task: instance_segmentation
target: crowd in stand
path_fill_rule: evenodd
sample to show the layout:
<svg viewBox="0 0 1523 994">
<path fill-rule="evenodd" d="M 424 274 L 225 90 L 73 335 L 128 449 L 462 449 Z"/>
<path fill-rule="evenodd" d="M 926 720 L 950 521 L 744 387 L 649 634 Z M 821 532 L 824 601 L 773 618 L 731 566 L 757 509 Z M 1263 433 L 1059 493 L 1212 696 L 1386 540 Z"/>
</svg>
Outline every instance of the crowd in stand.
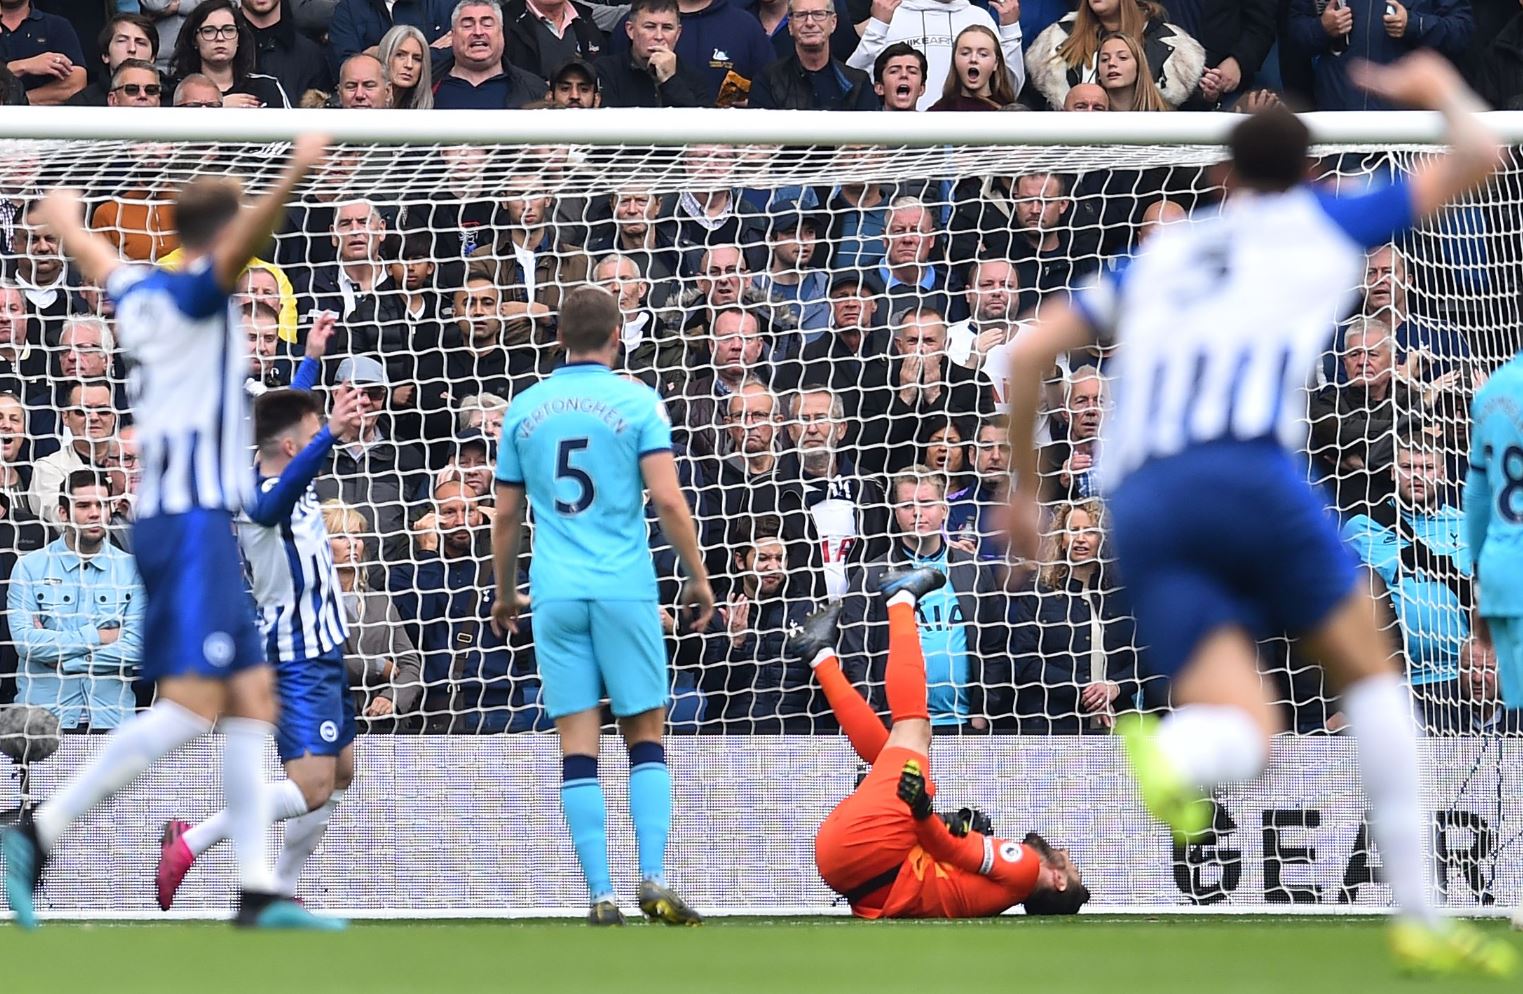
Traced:
<svg viewBox="0 0 1523 994">
<path fill-rule="evenodd" d="M 893 562 L 934 564 L 951 582 L 919 605 L 933 723 L 939 731 L 1104 734 L 1125 709 L 1167 707 L 1167 690 L 1147 678 L 1122 578 L 1112 575 L 1096 471 L 1110 398 L 1103 353 L 1073 353 L 1052 370 L 1040 436 L 1051 540 L 1038 563 L 1010 561 L 1000 536 L 1009 467 L 1002 398 L 1008 346 L 1034 308 L 1124 257 L 1153 231 L 1220 196 L 1202 169 L 1166 167 L 903 179 L 891 168 L 845 169 L 842 182 L 753 190 L 737 179 L 737 149 L 697 145 L 659 160 L 681 192 L 633 182 L 600 188 L 589 160 L 474 147 L 429 150 L 431 169 L 365 176 L 362 156 L 342 151 L 239 284 L 251 395 L 286 384 L 308 350 L 322 361 L 321 384 L 362 387 L 365 425 L 358 441 L 336 446 L 318 484 L 351 623 L 347 655 L 358 710 L 368 730 L 485 733 L 543 730 L 531 618 L 510 636 L 488 625 L 494 581 L 487 545 L 497 441 L 509 402 L 559 362 L 554 316 L 566 288 L 592 281 L 617 295 L 623 315 L 621 369 L 662 393 L 722 608 L 705 631 L 662 609 L 674 673 L 671 720 L 677 731 L 799 733 L 834 730 L 807 664 L 785 653 L 786 630 L 825 599 L 844 600 L 842 657 L 848 674 L 880 706 L 887 633 L 872 579 Z M 1342 75 L 1354 55 L 1386 62 L 1418 46 L 1456 59 L 1496 105 L 1523 101 L 1523 14 L 1480 1 L 1183 0 L 1166 6 L 1146 0 L 989 0 L 636 0 L 629 6 L 529 0 L 133 0 L 131 12 L 0 0 L 0 89 L 12 103 L 198 107 L 473 108 L 710 105 L 869 111 L 1254 109 L 1281 98 L 1329 110 L 1373 107 Z M 174 266 L 173 184 L 184 153 L 141 143 L 86 171 L 18 157 L 0 171 L 0 575 L 8 608 L 0 635 L 0 699 L 50 708 L 70 730 L 110 729 L 134 706 L 142 600 L 129 545 L 138 464 L 110 298 L 81 282 L 31 212 L 38 189 L 63 181 L 86 186 L 91 220 L 130 259 Z M 1310 404 L 1310 465 L 1399 623 L 1415 699 L 1430 731 L 1457 734 L 1520 724 L 1495 706 L 1494 664 L 1469 632 L 1472 568 L 1456 508 L 1468 401 L 1484 372 L 1462 328 L 1409 306 L 1409 260 L 1394 245 L 1371 252 L 1360 308 L 1335 334 Z M 1269 645 L 1265 664 L 1302 731 L 1339 729 L 1336 698 Z M 676 598 L 676 562 L 652 518 L 652 544 L 668 605 Z M 334 312 L 340 327 L 323 351 L 306 340 L 314 314 Z M 257 173 L 260 162 L 207 158 L 205 166 Z"/>
</svg>

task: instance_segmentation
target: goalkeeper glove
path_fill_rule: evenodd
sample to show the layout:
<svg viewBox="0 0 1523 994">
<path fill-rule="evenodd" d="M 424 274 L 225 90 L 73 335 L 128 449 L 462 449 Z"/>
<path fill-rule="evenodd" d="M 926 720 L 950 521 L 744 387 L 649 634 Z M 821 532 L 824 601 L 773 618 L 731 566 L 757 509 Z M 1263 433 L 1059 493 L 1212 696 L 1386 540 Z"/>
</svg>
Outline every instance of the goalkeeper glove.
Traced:
<svg viewBox="0 0 1523 994">
<path fill-rule="evenodd" d="M 932 805 L 927 783 L 918 761 L 908 760 L 904 766 L 898 785 L 897 796 L 909 806 L 912 816 L 917 820 L 923 820 L 932 814 Z"/>
<path fill-rule="evenodd" d="M 959 838 L 965 837 L 969 834 L 992 835 L 992 821 L 986 813 L 976 808 L 964 807 L 955 812 L 942 812 L 938 814 L 946 824 L 951 834 Z"/>
</svg>

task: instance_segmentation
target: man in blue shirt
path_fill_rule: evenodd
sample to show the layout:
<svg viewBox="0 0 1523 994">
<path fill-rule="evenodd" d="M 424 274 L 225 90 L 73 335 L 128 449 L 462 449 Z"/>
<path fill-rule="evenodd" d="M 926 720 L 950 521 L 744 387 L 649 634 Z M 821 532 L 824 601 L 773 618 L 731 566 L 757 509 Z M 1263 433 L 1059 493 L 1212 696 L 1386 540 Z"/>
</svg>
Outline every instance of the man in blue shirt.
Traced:
<svg viewBox="0 0 1523 994">
<path fill-rule="evenodd" d="M 601 288 L 584 286 L 568 294 L 559 311 L 559 335 L 568 363 L 514 399 L 504 420 L 500 445 L 493 543 L 498 592 L 491 615 L 497 628 L 517 631 L 520 601 L 514 588 L 526 509 L 532 509 L 535 529 L 530 588 L 545 711 L 557 726 L 563 753 L 562 804 L 591 898 L 590 924 L 623 924 L 608 866 L 604 796 L 596 774 L 603 699 L 608 698 L 630 751 L 629 801 L 639 850 L 641 911 L 650 919 L 677 925 L 698 925 L 702 919 L 665 884 L 665 845 L 671 822 L 671 784 L 662 744 L 668 683 L 656 579 L 644 509 L 647 488 L 664 536 L 676 551 L 687 579 L 681 602 L 694 610 L 690 630 L 705 631 L 715 603 L 689 508 L 680 487 L 672 447 L 670 423 L 658 395 L 644 384 L 617 376 L 609 369 L 620 349 L 621 316 L 616 298 Z"/>
<path fill-rule="evenodd" d="M 77 35 L 70 21 L 60 16 L 34 9 L 30 0 L 0 4 L 0 55 L 5 59 L 7 68 L 21 80 L 27 91 L 28 102 L 34 105 L 58 105 L 66 102 L 85 87 L 88 81 L 85 60 Z"/>
<path fill-rule="evenodd" d="M 109 491 L 107 479 L 94 469 L 72 471 L 58 500 L 64 536 L 18 561 L 8 591 L 7 608 L 21 666 L 17 679 L 18 703 L 43 708 L 57 715 L 63 729 L 113 729 L 134 712 L 133 681 L 140 659 L 144 602 L 142 586 L 131 556 L 107 542 Z"/>
</svg>

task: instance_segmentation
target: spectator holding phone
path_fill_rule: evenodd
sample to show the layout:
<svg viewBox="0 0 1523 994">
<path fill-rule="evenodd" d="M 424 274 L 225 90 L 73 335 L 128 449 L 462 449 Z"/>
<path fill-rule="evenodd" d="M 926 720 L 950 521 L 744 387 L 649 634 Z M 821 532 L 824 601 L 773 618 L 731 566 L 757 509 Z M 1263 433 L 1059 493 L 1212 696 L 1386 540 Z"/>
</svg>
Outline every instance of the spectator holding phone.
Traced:
<svg viewBox="0 0 1523 994">
<path fill-rule="evenodd" d="M 1348 77 L 1348 67 L 1358 59 L 1386 65 L 1417 49 L 1432 49 L 1452 61 L 1465 56 L 1474 26 L 1469 0 L 1291 0 L 1285 42 L 1297 56 L 1314 60 L 1314 101 L 1317 110 L 1390 110 L 1390 105 L 1354 85 Z"/>
</svg>

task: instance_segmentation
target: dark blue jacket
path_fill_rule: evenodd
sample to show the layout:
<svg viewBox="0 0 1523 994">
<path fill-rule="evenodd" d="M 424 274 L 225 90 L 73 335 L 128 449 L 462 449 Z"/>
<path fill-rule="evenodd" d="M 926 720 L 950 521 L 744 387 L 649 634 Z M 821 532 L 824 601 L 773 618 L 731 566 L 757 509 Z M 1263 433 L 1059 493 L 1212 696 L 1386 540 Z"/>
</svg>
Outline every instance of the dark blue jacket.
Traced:
<svg viewBox="0 0 1523 994">
<path fill-rule="evenodd" d="M 397 0 L 389 14 L 384 0 L 339 0 L 328 29 L 330 70 L 336 80 L 341 63 L 347 58 L 377 44 L 385 33 L 396 24 L 408 24 L 418 27 L 431 43 L 449 32 L 455 0 Z"/>
<path fill-rule="evenodd" d="M 714 0 L 703 10 L 681 14 L 681 31 L 675 49 L 680 67 L 705 81 L 703 95 L 706 102 L 712 104 L 727 73 L 732 70 L 739 76 L 752 81 L 776 59 L 776 51 L 757 19 L 741 7 L 726 0 Z M 611 33 L 610 50 L 618 54 L 629 52 L 630 42 L 625 27 L 627 16 Z"/>
<path fill-rule="evenodd" d="M 1320 0 L 1291 0 L 1286 41 L 1295 51 L 1314 60 L 1315 105 L 1317 110 L 1390 110 L 1388 104 L 1357 89 L 1347 77 L 1347 68 L 1356 57 L 1380 64 L 1388 64 L 1418 48 L 1433 49 L 1453 61 L 1465 56 L 1475 24 L 1468 0 L 1412 0 L 1407 5 L 1409 17 L 1405 36 L 1394 40 L 1386 32 L 1383 22 L 1385 0 L 1346 0 L 1353 14 L 1353 25 L 1345 52 L 1334 53 L 1335 39 L 1329 36 L 1320 24 Z"/>
</svg>

